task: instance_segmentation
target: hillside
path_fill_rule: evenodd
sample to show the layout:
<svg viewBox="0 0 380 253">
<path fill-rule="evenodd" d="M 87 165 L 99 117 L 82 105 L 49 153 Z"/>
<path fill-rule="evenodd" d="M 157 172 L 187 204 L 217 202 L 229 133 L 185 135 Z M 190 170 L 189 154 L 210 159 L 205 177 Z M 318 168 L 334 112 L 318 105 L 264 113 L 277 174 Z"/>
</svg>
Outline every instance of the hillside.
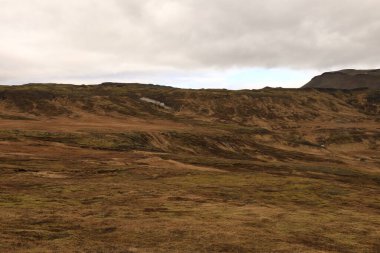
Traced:
<svg viewBox="0 0 380 253">
<path fill-rule="evenodd" d="M 322 75 L 314 77 L 311 81 L 304 86 L 304 88 L 320 88 L 343 89 L 356 89 L 361 88 L 380 89 L 380 69 L 368 70 L 360 70 L 349 69 L 345 70 L 323 73 Z"/>
<path fill-rule="evenodd" d="M 105 83 L 100 85 L 32 84 L 20 86 L 0 86 L 0 222 L 2 229 L 0 236 L 0 251 L 5 252 L 72 252 L 79 249 L 84 252 L 179 252 L 230 252 L 376 252 L 380 250 L 380 151 L 380 89 L 337 90 L 333 89 L 272 89 L 231 91 L 227 90 L 188 90 L 154 85 Z"/>
</svg>

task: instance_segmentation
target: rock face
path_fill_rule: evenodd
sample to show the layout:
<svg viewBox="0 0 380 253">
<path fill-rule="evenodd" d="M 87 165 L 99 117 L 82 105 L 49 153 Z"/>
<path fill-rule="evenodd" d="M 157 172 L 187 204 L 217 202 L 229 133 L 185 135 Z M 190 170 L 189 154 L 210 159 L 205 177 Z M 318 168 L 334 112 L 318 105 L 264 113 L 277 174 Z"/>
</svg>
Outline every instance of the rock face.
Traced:
<svg viewBox="0 0 380 253">
<path fill-rule="evenodd" d="M 339 71 L 323 73 L 322 75 L 314 77 L 310 82 L 306 84 L 303 88 L 320 88 L 343 89 L 354 89 L 361 88 L 380 89 L 380 69 L 368 70 L 358 70 L 348 69 Z"/>
</svg>

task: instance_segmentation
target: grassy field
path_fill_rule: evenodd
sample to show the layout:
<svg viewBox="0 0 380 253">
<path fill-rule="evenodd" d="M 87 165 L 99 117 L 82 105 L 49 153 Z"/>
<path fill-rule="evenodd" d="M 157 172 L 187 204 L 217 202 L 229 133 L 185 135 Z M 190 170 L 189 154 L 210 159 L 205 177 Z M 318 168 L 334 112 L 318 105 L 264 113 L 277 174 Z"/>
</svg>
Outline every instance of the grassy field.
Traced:
<svg viewBox="0 0 380 253">
<path fill-rule="evenodd" d="M 267 116 L 250 121 L 248 115 L 255 115 L 255 108 L 245 111 L 237 108 L 220 118 L 222 112 L 213 99 L 208 102 L 208 112 L 196 109 L 192 94 L 182 94 L 180 90 L 140 86 L 131 95 L 118 86 L 113 88 L 106 86 L 114 98 L 100 101 L 98 105 L 79 107 L 57 105 L 58 95 L 63 94 L 69 100 L 82 98 L 69 94 L 70 86 L 58 86 L 52 96 L 42 85 L 42 99 L 47 99 L 57 107 L 37 107 L 33 100 L 36 95 L 28 87 L 16 88 L 28 93 L 32 104 L 24 108 L 13 102 L 15 95 L 0 94 L 0 173 L 0 252 L 256 252 L 260 253 L 281 252 L 322 252 L 373 253 L 380 252 L 380 182 L 379 123 L 372 104 L 370 110 L 357 99 L 354 104 L 345 93 L 325 94 L 319 91 L 308 95 L 320 104 L 328 97 L 336 97 L 332 111 L 328 102 L 322 111 L 315 112 L 310 106 L 302 113 L 291 100 L 286 115 L 276 111 L 270 112 L 271 97 L 284 93 L 280 90 L 259 91 L 254 97 L 263 103 L 268 99 L 268 104 L 260 104 Z M 162 101 L 174 110 L 168 111 L 138 101 L 140 89 L 152 93 L 148 97 Z M 229 97 L 247 95 L 241 91 L 234 93 L 226 91 L 200 91 L 205 96 Z M 105 114 L 102 106 L 112 100 L 113 109 Z M 121 103 L 117 93 L 131 96 L 128 101 Z M 170 93 L 164 98 L 157 95 L 155 89 Z M 85 87 L 77 87 L 87 94 L 93 94 Z M 186 108 L 179 106 L 179 101 L 184 102 Z"/>
</svg>

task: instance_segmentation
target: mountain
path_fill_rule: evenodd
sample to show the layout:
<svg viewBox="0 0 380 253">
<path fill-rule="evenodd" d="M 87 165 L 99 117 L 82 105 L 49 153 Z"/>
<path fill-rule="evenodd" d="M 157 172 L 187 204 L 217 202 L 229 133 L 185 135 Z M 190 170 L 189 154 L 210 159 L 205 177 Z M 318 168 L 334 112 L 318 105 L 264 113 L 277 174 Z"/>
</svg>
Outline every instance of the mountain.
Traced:
<svg viewBox="0 0 380 253">
<path fill-rule="evenodd" d="M 338 71 L 324 73 L 321 75 L 314 77 L 310 82 L 306 84 L 303 88 L 318 88 L 341 89 L 356 89 L 361 88 L 380 89 L 380 69 L 368 70 L 361 70 L 347 69 Z"/>
<path fill-rule="evenodd" d="M 31 84 L 20 86 L 0 86 L 0 252 L 245 252 L 379 252 L 380 197 L 380 128 L 380 90 L 372 89 L 339 90 L 331 89 L 294 89 L 268 88 L 260 90 L 194 90 L 142 84 L 105 83 L 99 85 Z"/>
</svg>

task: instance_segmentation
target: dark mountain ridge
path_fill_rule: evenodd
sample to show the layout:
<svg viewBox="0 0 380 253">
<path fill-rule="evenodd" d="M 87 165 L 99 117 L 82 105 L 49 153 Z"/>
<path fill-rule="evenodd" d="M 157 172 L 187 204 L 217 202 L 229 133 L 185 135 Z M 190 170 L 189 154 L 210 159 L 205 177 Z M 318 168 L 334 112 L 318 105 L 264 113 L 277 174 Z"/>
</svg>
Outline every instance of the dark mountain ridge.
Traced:
<svg viewBox="0 0 380 253">
<path fill-rule="evenodd" d="M 338 71 L 331 72 L 327 72 L 313 78 L 310 82 L 306 84 L 303 88 L 319 88 L 342 89 L 354 89 L 361 88 L 380 89 L 380 69 L 366 70 L 362 70 L 347 69 Z"/>
</svg>

